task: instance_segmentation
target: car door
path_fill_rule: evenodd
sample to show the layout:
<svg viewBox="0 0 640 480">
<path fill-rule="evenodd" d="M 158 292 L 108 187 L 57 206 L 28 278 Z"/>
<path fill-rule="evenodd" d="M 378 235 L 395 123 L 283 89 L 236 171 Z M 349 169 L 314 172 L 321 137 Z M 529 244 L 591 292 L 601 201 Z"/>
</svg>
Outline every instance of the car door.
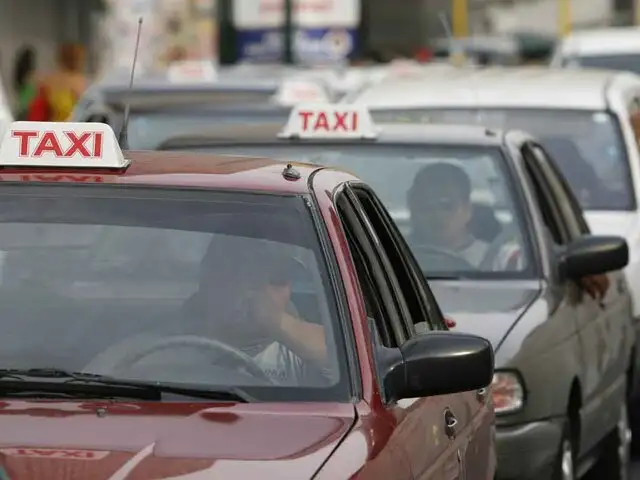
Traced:
<svg viewBox="0 0 640 480">
<path fill-rule="evenodd" d="M 378 237 L 387 256 L 391 262 L 409 310 L 409 317 L 405 317 L 411 336 L 424 334 L 429 331 L 446 329 L 445 320 L 424 276 L 403 237 L 382 202 L 372 190 L 364 185 L 354 185 L 352 189 Z M 487 397 L 487 390 L 483 389 L 479 391 L 456 394 L 452 400 L 451 412 L 457 422 L 454 438 L 456 442 L 461 463 L 461 473 L 464 478 L 475 479 L 486 479 L 495 461 L 493 447 L 493 432 L 494 416 Z"/>
<path fill-rule="evenodd" d="M 601 313 L 598 303 L 593 299 L 575 282 L 562 277 L 556 268 L 556 274 L 550 283 L 553 291 L 560 295 L 558 308 L 551 317 L 558 317 L 557 321 L 562 322 L 571 321 L 575 327 L 575 335 L 563 339 L 565 348 L 575 350 L 580 361 L 578 366 L 582 398 L 582 404 L 580 414 L 580 451 L 585 452 L 591 449 L 609 429 L 605 427 L 610 422 L 602 417 L 605 412 L 600 405 L 605 383 L 602 365 L 607 347 L 598 324 L 598 317 Z M 556 267 L 564 249 L 581 234 L 576 219 L 568 214 L 570 198 L 562 192 L 558 185 L 548 174 L 548 170 L 543 167 L 546 156 L 541 148 L 533 142 L 527 142 L 523 147 L 523 154 L 530 178 L 534 185 L 546 224 L 553 238 L 553 249 L 556 253 Z"/>
<path fill-rule="evenodd" d="M 361 206 L 356 196 L 349 188 L 345 188 L 336 198 L 337 210 L 347 237 L 352 256 L 360 266 L 358 276 L 364 293 L 369 287 L 372 291 L 368 296 L 365 292 L 365 303 L 369 312 L 372 337 L 388 348 L 396 348 L 408 340 L 411 334 L 406 320 L 409 315 L 407 303 L 389 259 L 376 232 Z M 457 419 L 452 415 L 453 409 L 461 411 L 458 398 L 452 395 L 391 401 L 386 398 L 378 375 L 381 394 L 388 412 L 396 422 L 394 436 L 400 443 L 408 459 L 414 478 L 422 480 L 452 480 L 461 478 L 460 458 L 455 437 Z"/>
<path fill-rule="evenodd" d="M 616 384 L 626 377 L 630 352 L 626 341 L 632 334 L 629 307 L 626 290 L 626 283 L 622 270 L 597 276 L 600 282 L 604 281 L 609 286 L 603 298 L 595 299 L 588 295 L 583 295 L 587 314 L 592 314 L 594 319 L 582 318 L 581 322 L 595 322 L 592 328 L 580 329 L 584 334 L 590 336 L 588 343 L 595 344 L 599 350 L 597 369 L 602 380 L 598 390 L 606 401 L 604 407 L 596 421 L 597 428 L 608 432 L 607 426 L 611 426 L 616 419 L 620 398 L 614 393 Z M 532 148 L 539 160 L 542 171 L 557 194 L 564 217 L 574 238 L 591 233 L 575 197 L 554 163 L 540 145 L 532 144 Z"/>
</svg>

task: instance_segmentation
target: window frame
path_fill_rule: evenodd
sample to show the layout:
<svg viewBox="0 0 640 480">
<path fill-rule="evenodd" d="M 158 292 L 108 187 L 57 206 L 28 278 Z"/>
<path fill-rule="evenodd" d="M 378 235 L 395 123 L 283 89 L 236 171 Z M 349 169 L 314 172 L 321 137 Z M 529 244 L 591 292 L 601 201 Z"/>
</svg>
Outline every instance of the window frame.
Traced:
<svg viewBox="0 0 640 480">
<path fill-rule="evenodd" d="M 382 235 L 378 235 L 385 251 L 392 250 L 395 258 L 391 262 L 392 268 L 404 271 L 404 280 L 399 279 L 404 288 L 402 293 L 410 311 L 410 318 L 407 319 L 410 333 L 415 334 L 415 324 L 424 322 L 430 331 L 447 329 L 444 317 L 423 273 L 404 238 L 382 202 L 370 186 L 362 182 L 351 182 L 350 186 L 357 198 L 362 208 L 363 213 L 369 217 L 370 223 L 374 226 L 379 220 Z M 371 203 L 371 212 L 360 198 L 363 197 Z M 407 290 L 411 297 L 411 301 L 407 301 Z M 400 277 L 396 270 L 396 278 Z"/>
<path fill-rule="evenodd" d="M 350 254 L 354 262 L 361 260 L 365 263 L 366 272 L 357 272 L 367 275 L 379 299 L 376 303 L 383 311 L 380 318 L 374 318 L 380 335 L 384 345 L 390 348 L 398 347 L 409 338 L 408 332 L 403 332 L 404 326 L 402 317 L 394 300 L 394 292 L 385 273 L 384 264 L 374 243 L 371 239 L 353 202 L 347 186 L 337 194 L 334 202 L 344 231 L 347 238 L 352 240 L 349 245 Z M 361 283 L 359 286 L 363 297 L 367 294 Z M 359 277 L 359 283 L 364 282 Z M 353 251 L 353 246 L 358 250 Z M 374 332 L 370 332 L 373 338 Z"/>
</svg>

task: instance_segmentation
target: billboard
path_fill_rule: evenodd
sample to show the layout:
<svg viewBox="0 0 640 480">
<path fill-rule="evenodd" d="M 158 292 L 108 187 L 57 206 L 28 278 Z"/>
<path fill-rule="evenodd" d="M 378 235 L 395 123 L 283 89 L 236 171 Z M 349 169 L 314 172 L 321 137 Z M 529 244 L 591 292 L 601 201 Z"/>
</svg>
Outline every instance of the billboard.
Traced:
<svg viewBox="0 0 640 480">
<path fill-rule="evenodd" d="M 109 52 L 103 69 L 121 70 L 130 68 L 132 63 L 139 18 L 142 17 L 144 22 L 141 34 L 138 62 L 139 71 L 163 71 L 172 63 L 183 62 L 210 61 L 217 65 L 218 48 L 217 15 L 217 0 L 107 0 L 108 8 L 104 25 L 104 34 Z"/>
<path fill-rule="evenodd" d="M 319 64 L 330 63 L 340 63 L 346 60 L 356 47 L 356 31 L 361 17 L 360 0 L 293 0 L 292 26 L 294 30 L 293 43 L 294 58 L 301 63 Z M 271 62 L 281 60 L 283 49 L 283 29 L 285 21 L 285 0 L 234 0 L 233 5 L 233 22 L 238 34 L 238 56 L 240 60 L 252 62 Z"/>
</svg>

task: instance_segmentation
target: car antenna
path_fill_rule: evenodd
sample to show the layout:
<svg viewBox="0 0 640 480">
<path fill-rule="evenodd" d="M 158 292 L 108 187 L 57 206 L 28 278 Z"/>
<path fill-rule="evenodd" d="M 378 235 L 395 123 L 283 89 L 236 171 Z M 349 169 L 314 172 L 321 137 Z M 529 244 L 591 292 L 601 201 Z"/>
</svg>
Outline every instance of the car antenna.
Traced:
<svg viewBox="0 0 640 480">
<path fill-rule="evenodd" d="M 119 145 L 122 150 L 129 150 L 128 137 L 128 129 L 130 114 L 130 98 L 126 102 L 122 125 L 119 136 Z M 129 94 L 133 88 L 134 81 L 139 49 L 143 20 L 141 16 L 138 21 L 138 25 L 133 59 L 128 89 Z"/>
<path fill-rule="evenodd" d="M 446 13 L 442 11 L 438 13 L 438 17 L 445 33 L 449 47 L 449 60 L 454 62 L 454 64 L 458 63 L 463 57 L 462 53 L 460 50 L 460 46 L 454 37 L 450 23 Z"/>
</svg>

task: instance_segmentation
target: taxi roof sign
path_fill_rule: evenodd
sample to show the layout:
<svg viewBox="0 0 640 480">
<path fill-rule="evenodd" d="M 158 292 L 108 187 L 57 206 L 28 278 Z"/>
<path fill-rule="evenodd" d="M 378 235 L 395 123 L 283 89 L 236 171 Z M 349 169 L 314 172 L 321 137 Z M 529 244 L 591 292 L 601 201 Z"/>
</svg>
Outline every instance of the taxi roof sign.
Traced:
<svg viewBox="0 0 640 480">
<path fill-rule="evenodd" d="M 174 62 L 168 66 L 167 75 L 170 82 L 178 84 L 183 83 L 207 83 L 214 82 L 218 79 L 218 74 L 212 60 L 188 60 L 184 61 Z"/>
<path fill-rule="evenodd" d="M 43 122 L 20 122 L 12 122 L 4 133 L 0 148 L 0 167 L 38 167 L 63 168 L 121 169 L 129 166 L 129 161 L 125 159 L 112 128 L 103 123 Z"/>
<path fill-rule="evenodd" d="M 282 106 L 293 106 L 298 104 L 314 102 L 321 103 L 330 102 L 330 97 L 326 88 L 317 80 L 306 78 L 289 78 L 283 80 L 273 98 L 274 102 Z"/>
<path fill-rule="evenodd" d="M 377 137 L 378 131 L 368 110 L 364 106 L 341 104 L 300 104 L 294 107 L 284 128 L 278 137 L 285 138 L 316 139 L 373 139 Z"/>
</svg>

